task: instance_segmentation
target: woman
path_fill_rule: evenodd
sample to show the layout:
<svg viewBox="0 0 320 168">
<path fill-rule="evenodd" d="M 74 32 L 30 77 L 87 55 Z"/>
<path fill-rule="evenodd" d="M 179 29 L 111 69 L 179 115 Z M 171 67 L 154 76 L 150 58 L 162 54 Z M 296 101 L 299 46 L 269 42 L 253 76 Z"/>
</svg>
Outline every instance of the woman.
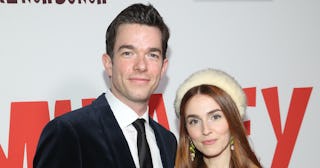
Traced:
<svg viewBox="0 0 320 168">
<path fill-rule="evenodd" d="M 180 134 L 175 166 L 178 168 L 203 168 L 207 167 L 230 168 L 258 168 L 262 167 L 250 146 L 246 136 L 245 129 L 242 122 L 246 107 L 246 97 L 240 85 L 229 75 L 222 71 L 213 69 L 204 69 L 193 74 L 181 84 L 177 92 L 174 105 L 177 115 L 180 116 Z"/>
</svg>

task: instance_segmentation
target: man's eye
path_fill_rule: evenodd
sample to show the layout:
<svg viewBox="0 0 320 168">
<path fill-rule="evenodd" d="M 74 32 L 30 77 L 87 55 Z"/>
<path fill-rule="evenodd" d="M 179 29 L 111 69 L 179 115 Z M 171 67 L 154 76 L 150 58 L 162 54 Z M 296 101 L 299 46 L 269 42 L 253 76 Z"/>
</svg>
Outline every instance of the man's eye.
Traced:
<svg viewBox="0 0 320 168">
<path fill-rule="evenodd" d="M 131 54 L 131 52 L 126 51 L 121 54 L 124 56 L 130 56 Z"/>
<path fill-rule="evenodd" d="M 159 55 L 154 53 L 150 53 L 149 56 L 150 57 L 157 59 L 161 57 Z"/>
</svg>

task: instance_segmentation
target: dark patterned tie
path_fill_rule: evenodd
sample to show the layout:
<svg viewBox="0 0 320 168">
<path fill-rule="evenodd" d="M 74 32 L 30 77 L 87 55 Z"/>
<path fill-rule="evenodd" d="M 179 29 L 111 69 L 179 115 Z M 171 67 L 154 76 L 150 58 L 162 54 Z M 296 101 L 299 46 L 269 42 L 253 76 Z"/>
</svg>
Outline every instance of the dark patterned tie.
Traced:
<svg viewBox="0 0 320 168">
<path fill-rule="evenodd" d="M 140 168 L 151 168 L 153 167 L 152 162 L 152 160 L 148 143 L 147 142 L 146 136 L 144 122 L 146 121 L 143 119 L 137 119 L 136 121 L 132 123 L 133 125 L 136 129 L 138 133 L 137 138 L 137 143 L 139 160 Z"/>
</svg>

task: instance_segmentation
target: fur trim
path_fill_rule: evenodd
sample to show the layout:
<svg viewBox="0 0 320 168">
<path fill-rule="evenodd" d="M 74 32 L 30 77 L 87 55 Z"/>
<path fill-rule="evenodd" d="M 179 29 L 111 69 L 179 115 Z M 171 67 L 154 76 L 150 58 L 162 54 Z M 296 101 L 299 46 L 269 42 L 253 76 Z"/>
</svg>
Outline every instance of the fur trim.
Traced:
<svg viewBox="0 0 320 168">
<path fill-rule="evenodd" d="M 229 94 L 236 104 L 238 108 L 241 118 L 243 118 L 245 113 L 246 107 L 246 96 L 241 87 L 235 79 L 227 73 L 220 70 L 214 69 L 209 69 L 211 68 L 202 70 L 199 71 L 194 73 L 183 82 L 178 89 L 176 93 L 176 97 L 174 102 L 175 110 L 176 113 L 179 118 L 180 114 L 180 104 L 183 97 L 188 90 L 196 86 L 202 85 L 203 84 L 207 84 L 216 86 L 220 88 L 226 92 L 228 94 Z"/>
</svg>

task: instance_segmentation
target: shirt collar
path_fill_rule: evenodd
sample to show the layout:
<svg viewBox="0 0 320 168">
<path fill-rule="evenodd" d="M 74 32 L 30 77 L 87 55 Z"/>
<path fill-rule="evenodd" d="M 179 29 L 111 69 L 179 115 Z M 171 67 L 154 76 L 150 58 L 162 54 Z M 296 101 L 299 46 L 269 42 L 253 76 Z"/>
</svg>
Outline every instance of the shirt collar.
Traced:
<svg viewBox="0 0 320 168">
<path fill-rule="evenodd" d="M 105 96 L 109 103 L 110 108 L 111 108 L 116 119 L 121 129 L 122 129 L 132 124 L 136 119 L 141 118 L 145 119 L 147 125 L 149 122 L 148 107 L 146 112 L 140 117 L 139 117 L 135 111 L 134 111 L 128 106 L 115 97 L 113 93 L 108 89 L 105 94 Z"/>
</svg>

